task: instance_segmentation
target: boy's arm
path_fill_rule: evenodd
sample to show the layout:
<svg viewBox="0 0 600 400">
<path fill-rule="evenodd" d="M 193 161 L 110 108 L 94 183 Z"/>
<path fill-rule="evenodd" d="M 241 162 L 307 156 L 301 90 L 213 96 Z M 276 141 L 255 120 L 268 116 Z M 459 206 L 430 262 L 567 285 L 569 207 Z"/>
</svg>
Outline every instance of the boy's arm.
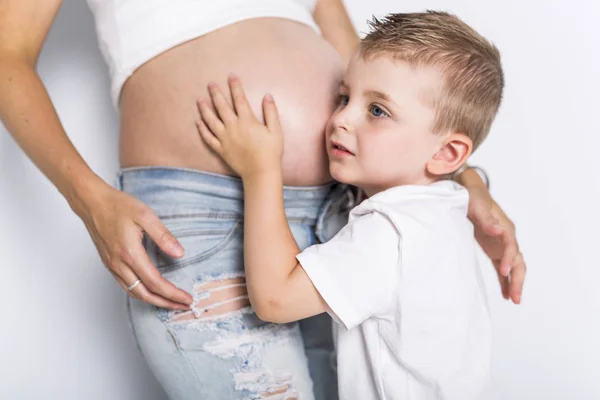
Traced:
<svg viewBox="0 0 600 400">
<path fill-rule="evenodd" d="M 339 322 L 350 329 L 370 317 L 386 310 L 395 292 L 399 278 L 400 259 L 399 254 L 400 234 L 390 219 L 384 214 L 364 206 L 360 216 L 354 218 L 328 243 L 309 247 L 301 253 L 288 226 L 284 209 L 281 161 L 283 150 L 283 140 L 275 104 L 270 96 L 264 97 L 263 108 L 266 126 L 256 119 L 246 99 L 238 78 L 231 78 L 229 83 L 235 109 L 230 106 L 216 84 L 209 85 L 209 91 L 218 116 L 204 99 L 198 102 L 202 120 L 198 124 L 202 139 L 241 176 L 244 188 L 245 214 L 244 246 L 247 287 L 251 303 L 259 317 L 264 320 L 282 323 L 298 320 L 327 311 Z"/>
<path fill-rule="evenodd" d="M 315 22 L 319 27 L 323 36 L 342 56 L 347 63 L 356 49 L 360 39 L 352 23 L 342 0 L 318 0 L 313 15 Z"/>
<path fill-rule="evenodd" d="M 199 132 L 206 143 L 230 165 L 242 177 L 245 203 L 244 245 L 247 286 L 251 303 L 256 313 L 261 319 L 274 322 L 285 322 L 294 321 L 326 311 L 326 305 L 295 257 L 300 252 L 288 225 L 284 210 L 281 159 L 283 151 L 283 140 L 276 107 L 272 97 L 266 96 L 263 102 L 266 126 L 257 120 L 248 103 L 238 78 L 231 77 L 229 83 L 235 111 L 226 101 L 218 86 L 211 84 L 209 90 L 217 115 L 205 100 L 200 99 L 198 105 L 202 118 L 198 123 Z"/>
<path fill-rule="evenodd" d="M 280 323 L 295 321 L 327 311 L 327 305 L 295 257 L 300 251 L 288 225 L 284 210 L 281 173 L 280 172 L 245 178 L 243 182 L 244 186 L 245 208 L 244 243 L 247 286 L 251 303 L 259 318 L 268 321 Z"/>
<path fill-rule="evenodd" d="M 246 276 L 250 300 L 258 316 L 264 320 L 279 323 L 295 321 L 328 311 L 333 318 L 347 329 L 351 329 L 370 317 L 386 310 L 396 291 L 401 265 L 399 254 L 400 235 L 395 226 L 384 214 L 372 212 L 353 218 L 330 242 L 309 247 L 301 253 L 288 226 L 284 210 L 281 174 L 275 173 L 243 178 L 245 198 L 245 254 Z"/>
</svg>

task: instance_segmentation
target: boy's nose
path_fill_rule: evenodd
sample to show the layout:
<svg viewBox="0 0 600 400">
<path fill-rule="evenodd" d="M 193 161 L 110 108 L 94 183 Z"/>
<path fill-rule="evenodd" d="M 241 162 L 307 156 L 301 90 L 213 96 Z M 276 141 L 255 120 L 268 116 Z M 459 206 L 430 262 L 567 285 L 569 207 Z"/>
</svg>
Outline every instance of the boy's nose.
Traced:
<svg viewBox="0 0 600 400">
<path fill-rule="evenodd" d="M 336 114 L 332 119 L 332 126 L 333 130 L 343 130 L 349 132 L 351 131 L 350 113 L 347 112 L 347 109 L 344 109 Z"/>
</svg>

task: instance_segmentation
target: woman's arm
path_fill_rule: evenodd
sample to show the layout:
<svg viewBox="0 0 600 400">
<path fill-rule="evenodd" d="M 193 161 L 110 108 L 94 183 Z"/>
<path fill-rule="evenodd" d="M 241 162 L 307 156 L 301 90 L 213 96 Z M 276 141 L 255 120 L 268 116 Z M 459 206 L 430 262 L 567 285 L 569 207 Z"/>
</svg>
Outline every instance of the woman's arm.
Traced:
<svg viewBox="0 0 600 400">
<path fill-rule="evenodd" d="M 491 260 L 496 270 L 504 297 L 511 300 L 516 304 L 520 303 L 526 271 L 526 265 L 517 241 L 515 231 L 515 226 L 491 196 L 487 187 L 477 172 L 473 169 L 468 168 L 455 179 L 468 189 L 470 198 L 468 215 L 474 226 L 476 238 L 482 248 Z"/>
<path fill-rule="evenodd" d="M 318 0 L 314 12 L 313 16 L 316 23 L 319 27 L 323 36 L 341 55 L 348 62 L 355 51 L 360 40 L 358 35 L 352 23 L 342 0 Z"/>
<path fill-rule="evenodd" d="M 36 71 L 38 58 L 48 32 L 61 5 L 61 0 L 40 0 L 36 1 L 8 0 L 0 4 L 0 118 L 15 140 L 41 171 L 51 180 L 73 208 L 82 208 L 82 196 L 86 191 L 83 186 L 87 184 L 93 185 L 101 181 L 87 166 L 66 135 L 52 104 L 45 87 Z"/>
<path fill-rule="evenodd" d="M 140 286 L 131 294 L 153 304 L 182 309 L 193 300 L 190 295 L 176 288 L 163 278 L 149 260 L 141 244 L 141 233 L 145 231 L 168 253 L 174 256 L 181 255 L 182 250 L 175 251 L 176 240 L 166 229 L 151 209 L 132 197 L 112 188 L 90 170 L 67 136 L 42 81 L 36 71 L 39 54 L 63 0 L 3 0 L 0 4 L 0 119 L 17 143 L 67 200 L 70 206 L 84 222 L 97 248 L 104 263 L 122 287 L 126 288 L 139 278 L 145 285 Z"/>
</svg>

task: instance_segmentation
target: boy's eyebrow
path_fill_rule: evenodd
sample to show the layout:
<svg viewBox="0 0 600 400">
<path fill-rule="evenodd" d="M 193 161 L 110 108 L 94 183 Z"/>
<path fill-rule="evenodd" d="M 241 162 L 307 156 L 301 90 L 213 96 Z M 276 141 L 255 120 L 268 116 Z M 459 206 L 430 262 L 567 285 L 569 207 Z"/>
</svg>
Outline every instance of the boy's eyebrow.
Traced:
<svg viewBox="0 0 600 400">
<path fill-rule="evenodd" d="M 368 90 L 363 93 L 366 95 L 368 95 L 379 98 L 381 99 L 395 104 L 391 98 L 386 94 L 378 91 L 370 90 Z"/>
<path fill-rule="evenodd" d="M 390 96 L 385 93 L 373 90 L 368 90 L 364 91 L 364 96 L 371 96 L 382 99 L 383 100 L 393 104 L 396 106 L 398 105 L 390 98 Z M 345 89 L 347 89 L 350 87 L 343 80 L 340 82 L 340 86 Z"/>
</svg>

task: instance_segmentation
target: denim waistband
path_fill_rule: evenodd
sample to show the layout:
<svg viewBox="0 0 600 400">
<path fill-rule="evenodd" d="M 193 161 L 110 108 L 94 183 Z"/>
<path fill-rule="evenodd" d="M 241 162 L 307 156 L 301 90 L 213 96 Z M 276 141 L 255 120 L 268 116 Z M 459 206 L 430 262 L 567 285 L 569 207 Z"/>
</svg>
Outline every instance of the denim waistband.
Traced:
<svg viewBox="0 0 600 400">
<path fill-rule="evenodd" d="M 119 189 L 139 199 L 155 210 L 162 219 L 180 217 L 236 218 L 241 219 L 243 215 L 243 186 L 239 178 L 190 169 L 152 166 L 153 167 L 141 167 L 125 168 L 118 172 L 117 185 Z M 287 217 L 291 220 L 301 220 L 305 223 L 314 224 L 330 209 L 335 199 L 339 199 L 343 194 L 339 184 L 330 183 L 320 186 L 297 187 L 284 186 L 283 196 Z"/>
</svg>

